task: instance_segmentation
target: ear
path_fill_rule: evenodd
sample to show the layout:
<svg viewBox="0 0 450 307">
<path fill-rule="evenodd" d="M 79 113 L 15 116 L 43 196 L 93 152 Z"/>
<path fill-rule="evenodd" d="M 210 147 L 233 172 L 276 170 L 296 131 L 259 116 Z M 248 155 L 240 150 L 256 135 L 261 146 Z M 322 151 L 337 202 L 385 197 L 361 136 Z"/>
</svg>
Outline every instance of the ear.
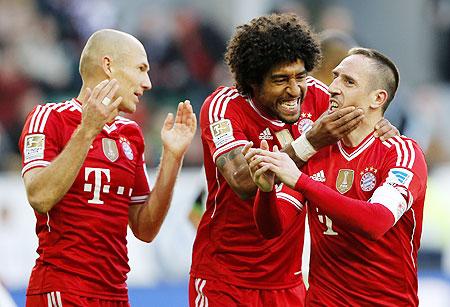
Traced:
<svg viewBox="0 0 450 307">
<path fill-rule="evenodd" d="M 105 74 L 109 77 L 111 77 L 112 71 L 111 66 L 112 62 L 112 58 L 111 57 L 106 55 L 107 56 L 103 56 L 102 61 L 101 59 L 102 68 Z"/>
<path fill-rule="evenodd" d="M 375 109 L 382 107 L 387 101 L 388 97 L 388 94 L 386 90 L 376 89 L 378 90 L 373 91 L 370 96 L 372 97 L 370 105 L 370 108 Z"/>
</svg>

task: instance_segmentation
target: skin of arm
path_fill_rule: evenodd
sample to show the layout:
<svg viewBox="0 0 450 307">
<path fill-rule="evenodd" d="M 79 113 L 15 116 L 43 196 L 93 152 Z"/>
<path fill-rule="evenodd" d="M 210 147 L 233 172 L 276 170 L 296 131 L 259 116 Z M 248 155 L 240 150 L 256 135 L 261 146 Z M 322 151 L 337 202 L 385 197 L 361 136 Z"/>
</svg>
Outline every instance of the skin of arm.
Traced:
<svg viewBox="0 0 450 307">
<path fill-rule="evenodd" d="M 251 177 L 249 169 L 246 161 L 242 153 L 243 146 L 239 146 L 219 156 L 216 160 L 216 164 L 220 172 L 224 177 L 229 185 L 236 194 L 242 199 L 247 199 L 255 195 L 257 188 Z"/>
<path fill-rule="evenodd" d="M 28 200 L 33 209 L 42 214 L 51 210 L 55 204 L 63 198 L 72 185 L 86 157 L 92 142 L 103 127 L 105 123 L 115 117 L 118 113 L 117 108 L 122 100 L 121 96 L 108 106 L 104 106 L 101 102 L 105 97 L 112 98 L 117 90 L 119 86 L 116 80 L 111 80 L 104 80 L 97 85 L 92 92 L 88 89 L 83 100 L 83 110 L 81 123 L 73 134 L 71 138 L 57 158 L 51 162 L 49 166 L 42 168 L 34 168 L 25 173 L 23 178 L 26 190 Z"/>
<path fill-rule="evenodd" d="M 172 113 L 168 115 L 161 131 L 161 136 L 163 143 L 163 150 L 157 178 L 151 194 L 144 205 L 134 205 L 129 207 L 129 225 L 135 237 L 145 242 L 151 242 L 157 235 L 168 212 L 172 198 L 175 182 L 182 165 L 183 157 L 195 134 L 196 128 L 196 117 L 188 100 L 179 104 L 176 116 L 174 121 Z"/>
</svg>

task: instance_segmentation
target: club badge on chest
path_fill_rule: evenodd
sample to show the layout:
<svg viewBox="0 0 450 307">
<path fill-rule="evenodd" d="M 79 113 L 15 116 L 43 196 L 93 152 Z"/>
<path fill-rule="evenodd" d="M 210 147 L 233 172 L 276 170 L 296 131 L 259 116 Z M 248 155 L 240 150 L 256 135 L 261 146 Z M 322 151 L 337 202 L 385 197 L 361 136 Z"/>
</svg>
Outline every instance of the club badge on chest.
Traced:
<svg viewBox="0 0 450 307">
<path fill-rule="evenodd" d="M 114 162 L 118 159 L 119 155 L 117 145 L 114 139 L 104 138 L 102 140 L 102 147 L 104 155 L 112 162 Z"/>
<path fill-rule="evenodd" d="M 275 133 L 277 139 L 281 146 L 281 148 L 283 148 L 290 144 L 293 140 L 293 138 L 289 130 L 288 129 L 284 129 Z"/>
<path fill-rule="evenodd" d="M 120 137 L 120 141 L 122 148 L 122 149 L 124 153 L 127 158 L 127 159 L 132 160 L 134 159 L 134 156 L 133 151 L 128 140 L 124 137 Z"/>
</svg>

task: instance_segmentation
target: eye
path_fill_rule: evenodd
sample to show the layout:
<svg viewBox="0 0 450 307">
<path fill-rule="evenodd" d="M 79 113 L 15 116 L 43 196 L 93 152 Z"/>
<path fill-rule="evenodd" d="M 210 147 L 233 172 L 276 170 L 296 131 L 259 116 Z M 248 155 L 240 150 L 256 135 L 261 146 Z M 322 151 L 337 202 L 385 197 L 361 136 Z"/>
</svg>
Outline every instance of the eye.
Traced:
<svg viewBox="0 0 450 307">
<path fill-rule="evenodd" d="M 277 78 L 279 79 L 274 79 L 273 82 L 274 83 L 278 85 L 281 85 L 285 83 L 285 79 L 283 78 Z"/>
<path fill-rule="evenodd" d="M 352 85 L 356 84 L 354 83 L 356 82 L 352 79 L 348 79 L 346 80 L 347 84 Z"/>
<path fill-rule="evenodd" d="M 303 81 L 306 77 L 306 75 L 304 74 L 300 74 L 302 75 L 297 75 L 296 78 L 297 81 Z"/>
</svg>

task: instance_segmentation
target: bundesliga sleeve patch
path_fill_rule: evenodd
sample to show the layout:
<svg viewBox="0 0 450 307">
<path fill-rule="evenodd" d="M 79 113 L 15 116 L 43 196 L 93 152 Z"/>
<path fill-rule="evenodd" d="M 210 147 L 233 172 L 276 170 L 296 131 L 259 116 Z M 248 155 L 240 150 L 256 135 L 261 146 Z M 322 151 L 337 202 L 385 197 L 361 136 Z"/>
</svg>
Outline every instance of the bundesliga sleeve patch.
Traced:
<svg viewBox="0 0 450 307">
<path fill-rule="evenodd" d="M 400 168 L 394 168 L 389 171 L 388 177 L 385 181 L 392 184 L 397 184 L 402 185 L 408 188 L 413 178 L 413 173 L 410 171 L 406 169 Z"/>
<path fill-rule="evenodd" d="M 45 135 L 43 134 L 33 134 L 25 137 L 24 152 L 24 163 L 39 159 L 43 159 L 44 157 L 45 141 Z"/>
<path fill-rule="evenodd" d="M 233 131 L 231 123 L 232 122 L 228 119 L 223 119 L 213 123 L 210 125 L 210 129 L 212 134 L 213 140 L 217 148 L 222 146 L 234 140 Z"/>
</svg>

